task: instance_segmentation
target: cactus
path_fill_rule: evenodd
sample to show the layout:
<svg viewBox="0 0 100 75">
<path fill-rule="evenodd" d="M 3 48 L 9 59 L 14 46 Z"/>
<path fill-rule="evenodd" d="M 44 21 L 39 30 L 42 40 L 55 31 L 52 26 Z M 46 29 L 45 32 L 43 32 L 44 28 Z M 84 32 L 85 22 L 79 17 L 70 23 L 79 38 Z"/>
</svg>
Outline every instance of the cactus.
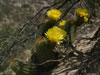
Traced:
<svg viewBox="0 0 100 75">
<path fill-rule="evenodd" d="M 52 43 L 45 38 L 40 38 L 36 40 L 34 47 L 32 51 L 32 55 L 33 53 L 32 57 L 32 61 L 35 63 L 41 64 L 42 63 L 48 60 L 53 60 L 57 59 L 57 55 L 53 50 L 56 44 L 54 43 Z M 42 68 L 43 66 L 46 70 L 47 69 L 53 65 L 55 64 L 53 62 L 49 62 L 49 63 L 43 65 Z M 37 62 L 34 62 L 35 61 Z"/>
<path fill-rule="evenodd" d="M 11 64 L 11 68 L 16 74 L 17 75 L 37 75 L 36 66 L 35 65 L 33 66 L 29 64 L 24 63 L 24 62 L 17 60 L 13 60 L 13 63 Z"/>
<path fill-rule="evenodd" d="M 44 36 L 46 35 L 44 34 L 49 28 L 53 27 L 56 23 L 57 22 L 52 20 L 46 19 L 45 21 L 40 27 L 37 34 L 37 37 Z"/>
<path fill-rule="evenodd" d="M 3 75 L 12 75 L 12 72 L 14 72 L 10 69 L 8 69 L 4 71 Z"/>
<path fill-rule="evenodd" d="M 88 22 L 88 11 L 84 9 L 80 8 L 76 9 L 76 11 L 77 19 L 75 23 L 77 25 L 75 26 L 80 26 L 82 24 L 86 22 Z"/>
<path fill-rule="evenodd" d="M 62 13 L 60 13 L 62 12 L 56 9 L 52 9 L 48 11 L 46 15 L 46 18 L 43 24 L 41 25 L 37 35 L 37 36 L 41 37 L 39 36 L 46 36 L 44 34 L 47 30 L 55 25 L 57 21 L 60 17 Z"/>
<path fill-rule="evenodd" d="M 72 42 L 74 42 L 76 38 L 76 31 L 77 27 L 78 27 L 83 24 L 83 23 L 88 22 L 88 11 L 84 9 L 80 8 L 76 9 L 76 15 L 77 19 L 72 20 L 70 19 L 68 20 L 66 25 L 65 26 L 65 32 L 66 30 L 69 36 L 69 40 Z"/>
<path fill-rule="evenodd" d="M 76 26 L 72 20 L 69 20 L 67 23 L 67 25 L 65 25 L 65 32 L 66 30 L 69 36 L 69 40 L 72 42 L 76 41 L 75 40 L 76 32 Z"/>
</svg>

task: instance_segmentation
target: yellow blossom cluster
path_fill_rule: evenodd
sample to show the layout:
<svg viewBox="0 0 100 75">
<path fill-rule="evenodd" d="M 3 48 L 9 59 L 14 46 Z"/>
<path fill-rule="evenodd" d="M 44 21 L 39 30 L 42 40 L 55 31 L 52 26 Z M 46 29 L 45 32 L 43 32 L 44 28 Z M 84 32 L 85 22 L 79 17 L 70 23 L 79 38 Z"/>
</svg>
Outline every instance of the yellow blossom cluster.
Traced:
<svg viewBox="0 0 100 75">
<path fill-rule="evenodd" d="M 60 28 L 56 26 L 52 26 L 54 27 L 48 29 L 48 31 L 46 31 L 45 35 L 48 39 L 49 40 L 52 42 L 55 42 L 59 44 L 63 42 L 61 41 L 64 40 L 67 35 L 67 32 Z M 51 20 L 57 21 L 60 17 L 62 15 L 61 11 L 60 11 L 56 9 L 52 9 L 48 11 L 47 14 L 47 18 Z M 83 17 L 84 22 L 87 22 L 88 20 L 88 11 L 84 9 L 80 8 L 79 7 L 76 11 L 77 15 L 80 17 Z M 67 21 L 65 20 L 63 20 L 59 22 L 59 26 L 62 27 L 64 27 L 67 23 Z M 78 18 L 80 19 L 82 18 Z"/>
<path fill-rule="evenodd" d="M 56 9 L 52 9 L 47 12 L 47 17 L 52 20 L 58 20 L 60 17 L 62 13 L 60 13 L 62 12 Z"/>
<path fill-rule="evenodd" d="M 65 38 L 67 34 L 66 31 L 65 31 L 60 28 L 56 26 L 55 26 L 52 28 L 48 29 L 48 30 L 45 34 L 48 39 L 52 42 L 56 42 L 58 44 L 62 43 L 62 39 L 63 41 L 64 39 Z"/>
<path fill-rule="evenodd" d="M 67 21 L 65 20 L 63 20 L 59 22 L 59 26 L 64 27 L 66 25 Z"/>
<path fill-rule="evenodd" d="M 84 22 L 87 22 L 88 20 L 87 15 L 88 17 L 88 11 L 84 9 L 80 8 L 79 7 L 76 11 L 76 12 L 79 16 L 84 18 Z"/>
</svg>

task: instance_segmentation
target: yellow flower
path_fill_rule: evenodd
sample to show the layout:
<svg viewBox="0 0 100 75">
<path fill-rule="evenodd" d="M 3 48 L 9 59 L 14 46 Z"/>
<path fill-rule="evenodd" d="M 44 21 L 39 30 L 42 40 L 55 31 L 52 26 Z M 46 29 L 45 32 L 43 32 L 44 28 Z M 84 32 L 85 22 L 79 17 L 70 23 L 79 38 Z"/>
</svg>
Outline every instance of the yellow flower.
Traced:
<svg viewBox="0 0 100 75">
<path fill-rule="evenodd" d="M 62 12 L 56 9 L 52 9 L 47 12 L 47 17 L 52 20 L 58 20 L 60 17 L 62 13 L 60 13 Z"/>
<path fill-rule="evenodd" d="M 84 22 L 88 22 L 88 18 L 86 17 L 84 17 Z"/>
<path fill-rule="evenodd" d="M 80 8 L 79 7 L 76 11 L 76 12 L 79 16 L 84 18 L 84 22 L 88 22 L 88 16 L 87 18 L 88 14 L 88 11 L 84 9 Z"/>
<path fill-rule="evenodd" d="M 63 20 L 59 22 L 59 26 L 64 27 L 66 25 L 67 21 Z"/>
<path fill-rule="evenodd" d="M 87 17 L 88 15 L 88 11 L 84 9 L 80 8 L 79 7 L 76 11 L 77 14 L 81 17 Z"/>
<path fill-rule="evenodd" d="M 52 28 L 48 29 L 48 30 L 45 34 L 48 39 L 52 42 L 56 42 L 58 44 L 62 43 L 62 41 L 66 36 L 67 35 L 66 31 L 65 31 L 60 28 L 56 26 L 55 26 Z"/>
</svg>

